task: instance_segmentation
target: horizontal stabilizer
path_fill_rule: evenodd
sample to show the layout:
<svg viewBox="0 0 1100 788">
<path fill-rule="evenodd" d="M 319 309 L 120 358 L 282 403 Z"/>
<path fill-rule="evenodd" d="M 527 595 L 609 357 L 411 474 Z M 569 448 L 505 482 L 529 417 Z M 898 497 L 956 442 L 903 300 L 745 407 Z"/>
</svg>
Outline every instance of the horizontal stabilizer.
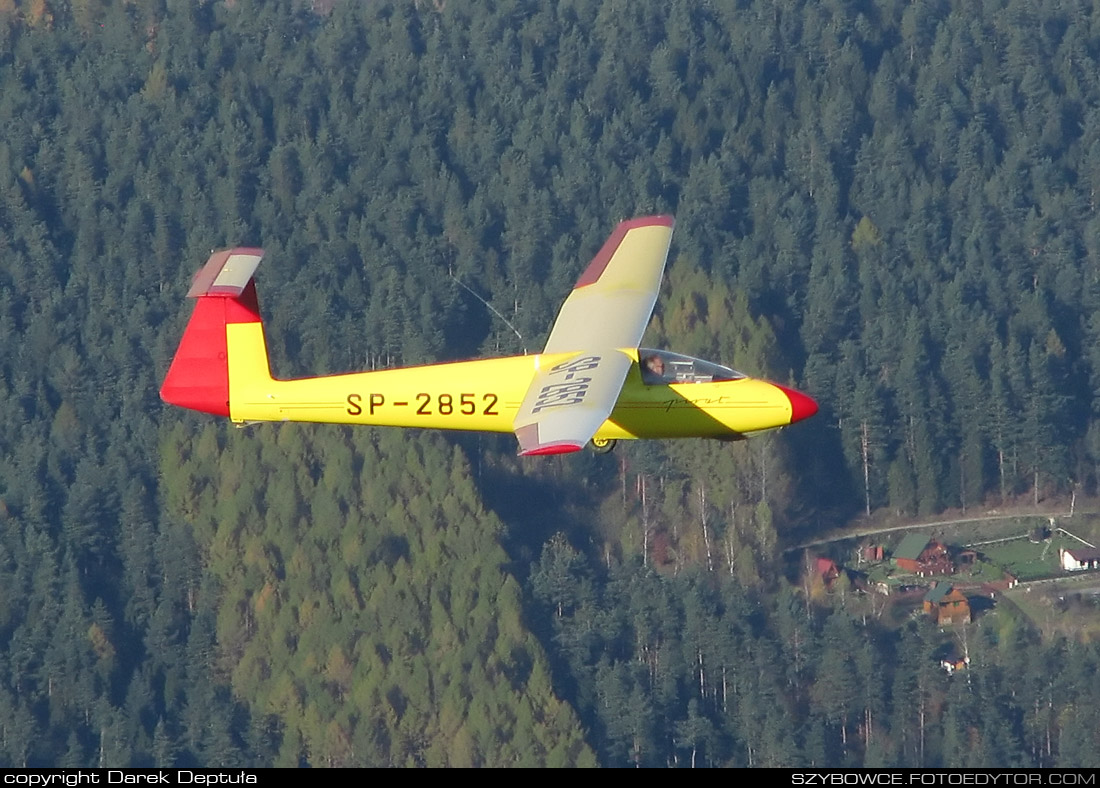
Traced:
<svg viewBox="0 0 1100 788">
<path fill-rule="evenodd" d="M 251 279 L 264 254 L 263 249 L 242 247 L 213 253 L 208 261 L 196 275 L 186 297 L 195 298 L 205 296 L 239 297 Z"/>
</svg>

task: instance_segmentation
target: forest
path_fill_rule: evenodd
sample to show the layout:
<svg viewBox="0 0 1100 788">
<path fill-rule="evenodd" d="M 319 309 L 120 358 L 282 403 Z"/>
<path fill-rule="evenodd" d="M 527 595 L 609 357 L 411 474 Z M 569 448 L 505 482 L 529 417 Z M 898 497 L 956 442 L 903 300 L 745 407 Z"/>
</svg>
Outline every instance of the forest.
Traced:
<svg viewBox="0 0 1100 788">
<path fill-rule="evenodd" d="M 1100 766 L 1100 644 L 1042 636 L 1021 617 L 997 614 L 963 629 L 973 668 L 948 678 L 935 662 L 946 636 L 925 620 L 887 624 L 859 594 L 814 595 L 782 552 L 804 538 L 868 517 L 914 518 L 1100 496 L 1100 5 L 1092 0 L 735 0 L 558 0 L 377 0 L 0 0 L 0 764 L 7 766 Z M 810 392 L 822 409 L 809 423 L 744 442 L 637 442 L 604 456 L 517 459 L 514 438 L 284 424 L 246 427 L 165 406 L 156 393 L 187 318 L 189 279 L 213 249 L 247 244 L 268 250 L 257 279 L 275 375 L 289 377 L 540 350 L 562 299 L 618 220 L 658 212 L 677 216 L 666 281 L 644 344 L 701 356 Z"/>
</svg>

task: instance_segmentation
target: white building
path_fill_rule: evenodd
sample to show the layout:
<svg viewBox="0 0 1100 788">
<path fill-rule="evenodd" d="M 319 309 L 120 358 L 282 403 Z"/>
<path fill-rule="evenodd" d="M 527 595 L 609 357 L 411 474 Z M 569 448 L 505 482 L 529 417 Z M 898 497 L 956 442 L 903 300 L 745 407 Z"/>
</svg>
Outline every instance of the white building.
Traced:
<svg viewBox="0 0 1100 788">
<path fill-rule="evenodd" d="M 1065 571 L 1076 571 L 1088 569 L 1100 569 L 1100 549 L 1094 548 L 1085 548 L 1071 549 L 1061 548 L 1059 552 L 1061 565 Z"/>
</svg>

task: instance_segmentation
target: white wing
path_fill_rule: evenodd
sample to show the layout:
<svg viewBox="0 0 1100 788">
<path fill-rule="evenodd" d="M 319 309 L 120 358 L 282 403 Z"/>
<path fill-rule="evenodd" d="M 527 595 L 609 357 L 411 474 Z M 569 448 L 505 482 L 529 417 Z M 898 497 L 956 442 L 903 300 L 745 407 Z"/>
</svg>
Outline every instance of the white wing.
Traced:
<svg viewBox="0 0 1100 788">
<path fill-rule="evenodd" d="M 543 352 L 556 353 L 593 348 L 636 348 L 640 342 L 657 299 L 670 244 L 674 222 L 671 216 L 656 216 L 636 219 L 620 223 L 579 279 L 560 311 Z"/>
<path fill-rule="evenodd" d="M 620 349 L 637 348 L 649 320 L 659 292 L 674 223 L 671 216 L 654 216 L 620 223 L 574 286 L 561 309 L 540 359 L 552 354 L 558 357 L 536 373 L 513 424 L 522 456 L 575 452 L 583 448 L 613 411 L 633 360 Z"/>
</svg>

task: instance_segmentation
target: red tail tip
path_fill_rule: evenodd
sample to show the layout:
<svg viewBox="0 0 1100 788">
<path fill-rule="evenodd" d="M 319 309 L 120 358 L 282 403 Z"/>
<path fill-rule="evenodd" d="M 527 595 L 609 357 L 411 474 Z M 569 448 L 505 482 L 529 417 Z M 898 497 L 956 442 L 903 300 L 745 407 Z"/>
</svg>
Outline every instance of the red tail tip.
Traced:
<svg viewBox="0 0 1100 788">
<path fill-rule="evenodd" d="M 228 351 L 226 337 L 226 309 L 230 299 L 206 297 L 198 299 L 191 319 L 160 390 L 161 398 L 167 403 L 220 416 L 229 416 Z"/>
</svg>

